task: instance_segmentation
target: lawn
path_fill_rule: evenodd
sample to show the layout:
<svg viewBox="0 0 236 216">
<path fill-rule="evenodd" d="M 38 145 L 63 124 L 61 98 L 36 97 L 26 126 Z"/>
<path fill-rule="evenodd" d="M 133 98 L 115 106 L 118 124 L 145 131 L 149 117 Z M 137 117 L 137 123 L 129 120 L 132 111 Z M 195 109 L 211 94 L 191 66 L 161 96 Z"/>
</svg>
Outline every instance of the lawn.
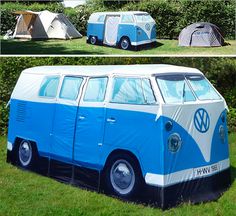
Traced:
<svg viewBox="0 0 236 216">
<path fill-rule="evenodd" d="M 155 48 L 143 49 L 137 52 L 133 51 L 126 51 L 116 48 L 95 45 L 91 45 L 86 43 L 86 36 L 81 39 L 67 40 L 55 40 L 39 41 L 7 40 L 1 40 L 1 54 L 53 54 L 57 55 L 58 54 L 75 55 L 79 54 L 86 55 L 236 55 L 236 41 L 234 40 L 226 41 L 229 45 L 221 47 L 203 48 L 178 47 L 178 40 L 158 40 L 157 46 Z"/>
<path fill-rule="evenodd" d="M 197 205 L 185 204 L 169 210 L 163 211 L 157 208 L 153 208 L 149 206 L 124 202 L 107 196 L 67 185 L 37 174 L 23 171 L 5 162 L 6 158 L 6 137 L 0 137 L 0 215 L 41 215 L 94 215 L 92 216 L 100 215 L 152 215 L 202 215 L 236 215 L 236 133 L 229 135 L 230 144 L 232 179 L 233 182 L 231 188 L 217 201 Z"/>
</svg>

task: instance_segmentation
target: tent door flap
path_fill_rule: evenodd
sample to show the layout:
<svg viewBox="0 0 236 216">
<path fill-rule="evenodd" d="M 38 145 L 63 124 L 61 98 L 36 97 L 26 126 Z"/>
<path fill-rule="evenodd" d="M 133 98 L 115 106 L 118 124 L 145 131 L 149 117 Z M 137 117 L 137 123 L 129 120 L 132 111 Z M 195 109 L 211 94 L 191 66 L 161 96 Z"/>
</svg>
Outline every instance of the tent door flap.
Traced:
<svg viewBox="0 0 236 216">
<path fill-rule="evenodd" d="M 117 41 L 118 29 L 119 25 L 120 17 L 119 15 L 113 16 L 115 15 L 108 15 L 106 18 L 105 23 L 104 40 L 104 44 L 106 44 L 110 46 L 116 46 Z"/>
</svg>

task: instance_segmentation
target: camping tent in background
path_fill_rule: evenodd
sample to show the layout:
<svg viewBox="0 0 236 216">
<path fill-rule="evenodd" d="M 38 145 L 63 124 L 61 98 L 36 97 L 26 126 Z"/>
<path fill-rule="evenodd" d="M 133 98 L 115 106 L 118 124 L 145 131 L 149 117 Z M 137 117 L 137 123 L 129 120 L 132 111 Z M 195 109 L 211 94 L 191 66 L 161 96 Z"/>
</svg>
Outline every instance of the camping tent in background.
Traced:
<svg viewBox="0 0 236 216">
<path fill-rule="evenodd" d="M 184 28 L 181 32 L 179 36 L 179 46 L 196 46 L 203 47 L 222 46 L 224 43 L 224 39 L 221 33 L 219 28 L 215 25 L 210 23 L 204 22 L 198 22 L 200 23 L 195 23 L 188 26 Z"/>
<path fill-rule="evenodd" d="M 39 12 L 27 11 L 17 11 L 14 13 L 19 15 L 13 36 L 13 38 L 17 38 L 40 39 L 48 39 L 52 38 L 57 39 L 66 39 L 79 38 L 83 36 L 76 30 L 76 29 L 70 21 L 66 18 L 64 14 L 59 14 L 50 12 L 46 10 L 44 11 Z"/>
</svg>

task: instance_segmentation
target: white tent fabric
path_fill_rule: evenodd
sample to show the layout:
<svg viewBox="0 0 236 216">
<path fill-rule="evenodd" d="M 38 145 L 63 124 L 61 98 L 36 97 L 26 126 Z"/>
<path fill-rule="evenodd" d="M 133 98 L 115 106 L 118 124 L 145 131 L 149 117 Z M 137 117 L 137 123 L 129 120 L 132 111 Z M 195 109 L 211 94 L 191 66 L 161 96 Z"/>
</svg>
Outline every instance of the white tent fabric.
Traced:
<svg viewBox="0 0 236 216">
<path fill-rule="evenodd" d="M 108 16 L 106 20 L 105 28 L 104 41 L 105 44 L 112 46 L 116 45 L 118 31 L 118 27 L 120 18 L 120 16 L 116 16 L 116 15 L 114 16 L 110 15 L 112 16 Z"/>
<path fill-rule="evenodd" d="M 70 21 L 66 18 L 64 14 L 59 14 L 50 12 L 46 10 L 44 11 L 39 12 L 27 11 L 17 11 L 14 13 L 19 15 L 13 36 L 14 38 L 18 38 L 41 39 L 47 39 L 51 38 L 58 39 L 66 39 L 79 38 L 83 36 L 76 30 L 76 29 Z"/>
<path fill-rule="evenodd" d="M 198 22 L 200 23 L 195 23 L 188 26 L 184 28 L 181 32 L 179 36 L 179 46 L 194 46 L 205 47 L 222 46 L 224 43 L 224 39 L 221 33 L 219 28 L 215 25 L 210 23 L 204 22 Z"/>
</svg>

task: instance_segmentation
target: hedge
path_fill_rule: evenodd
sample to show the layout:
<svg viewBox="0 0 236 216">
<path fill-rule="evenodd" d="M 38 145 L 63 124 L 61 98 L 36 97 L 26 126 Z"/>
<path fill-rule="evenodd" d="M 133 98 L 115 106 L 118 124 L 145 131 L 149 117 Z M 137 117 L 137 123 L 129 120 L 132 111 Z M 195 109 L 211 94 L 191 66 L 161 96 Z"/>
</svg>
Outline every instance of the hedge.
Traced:
<svg viewBox="0 0 236 216">
<path fill-rule="evenodd" d="M 17 10 L 24 10 L 26 9 L 35 11 L 48 10 L 54 12 L 61 12 L 65 14 L 82 34 L 86 36 L 86 29 L 87 21 L 91 13 L 98 11 L 118 11 L 137 10 L 146 11 L 150 13 L 157 23 L 157 34 L 159 38 L 177 38 L 181 30 L 188 25 L 192 23 L 202 21 L 214 23 L 221 28 L 223 35 L 226 39 L 235 39 L 235 12 L 236 2 L 232 0 L 223 0 L 219 1 L 213 0 L 196 1 L 186 0 L 152 0 L 142 1 L 138 3 L 131 2 L 127 3 L 123 1 L 114 1 L 116 2 L 97 0 L 89 0 L 86 5 L 80 6 L 76 8 L 65 8 L 59 3 L 53 3 L 41 4 L 35 3 L 26 5 L 21 3 L 5 3 L 1 5 L 1 34 L 4 35 L 9 28 L 13 30 L 16 22 L 13 12 Z"/>
<path fill-rule="evenodd" d="M 165 58 L 131 58 L 91 57 L 86 58 L 82 57 L 9 57 L 0 57 L 1 64 L 0 69 L 0 114 L 1 118 L 0 125 L 0 134 L 2 135 L 7 133 L 8 112 L 9 111 L 6 105 L 10 98 L 11 93 L 20 74 L 23 69 L 35 66 L 44 65 L 100 65 L 109 64 L 113 65 L 120 64 L 148 64 L 146 63 L 170 64 L 193 67 L 197 68 L 204 72 L 205 74 L 225 98 L 230 109 L 228 116 L 229 131 L 236 131 L 236 59 L 234 58 L 181 58 L 177 57 Z"/>
</svg>

